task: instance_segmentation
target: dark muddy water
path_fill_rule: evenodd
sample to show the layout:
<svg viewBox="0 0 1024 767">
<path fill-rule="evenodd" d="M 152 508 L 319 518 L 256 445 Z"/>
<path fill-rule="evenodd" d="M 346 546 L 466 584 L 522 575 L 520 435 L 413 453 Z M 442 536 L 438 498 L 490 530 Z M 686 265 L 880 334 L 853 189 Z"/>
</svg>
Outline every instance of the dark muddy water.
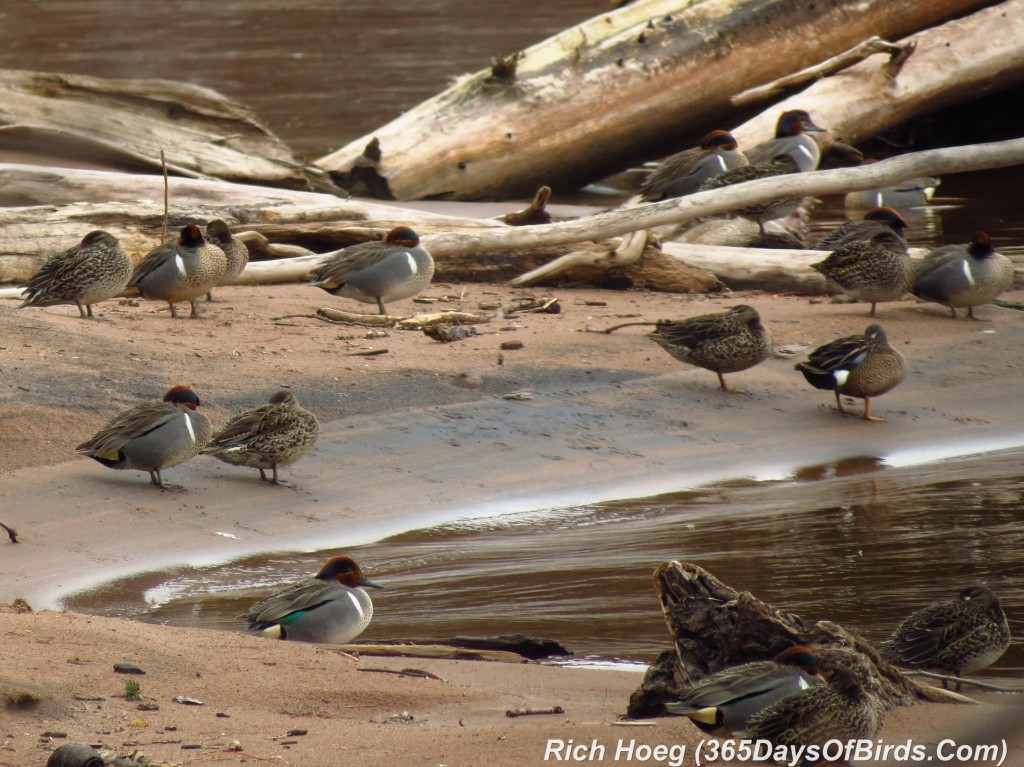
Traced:
<svg viewBox="0 0 1024 767">
<path fill-rule="evenodd" d="M 902 615 L 931 600 L 951 598 L 967 584 L 986 581 L 1001 595 L 1015 631 L 1024 630 L 1024 518 L 1020 479 L 1023 451 L 939 463 L 895 467 L 879 456 L 828 467 L 809 467 L 785 481 L 735 484 L 668 496 L 483 519 L 412 532 L 350 551 L 387 590 L 374 595 L 378 611 L 366 638 L 521 632 L 558 638 L 581 655 L 646 661 L 668 644 L 649 574 L 665 558 L 699 562 L 732 585 L 809 618 L 829 618 L 881 639 Z M 0 67 L 74 72 L 109 77 L 158 77 L 186 80 L 218 89 L 246 104 L 301 155 L 313 159 L 372 130 L 446 86 L 451 77 L 489 65 L 491 58 L 520 49 L 610 6 L 606 0 L 567 0 L 529 5 L 495 0 L 360 0 L 124 3 L 113 0 L 6 0 L 0 7 Z M 208 570 L 153 573 L 68 600 L 73 608 L 172 623 L 239 629 L 232 617 L 265 591 L 316 570 L 327 553 L 271 556 Z M 944 178 L 936 205 L 911 217 L 910 242 L 917 247 L 966 241 L 975 229 L 986 229 L 1003 251 L 1020 254 L 1024 235 L 1018 195 L 1024 172 L 1012 169 Z M 831 199 L 815 212 L 814 230 L 825 231 L 844 216 L 840 202 Z M 1024 659 L 1016 644 L 998 665 L 997 674 L 1020 677 Z"/>
</svg>

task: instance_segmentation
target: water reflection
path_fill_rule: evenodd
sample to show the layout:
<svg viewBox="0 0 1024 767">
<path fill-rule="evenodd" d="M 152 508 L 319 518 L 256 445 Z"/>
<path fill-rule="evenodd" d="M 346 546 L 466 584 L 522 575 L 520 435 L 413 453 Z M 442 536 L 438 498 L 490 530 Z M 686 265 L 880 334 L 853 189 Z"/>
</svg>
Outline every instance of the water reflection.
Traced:
<svg viewBox="0 0 1024 767">
<path fill-rule="evenodd" d="M 1019 471 L 1024 450 L 1019 450 L 907 468 L 887 468 L 876 458 L 848 459 L 832 465 L 807 468 L 788 481 L 732 483 L 684 493 L 468 521 L 408 533 L 348 551 L 387 591 L 375 593 L 376 615 L 364 638 L 438 637 L 519 632 L 557 639 L 581 655 L 648 660 L 669 644 L 650 576 L 656 564 L 668 559 L 693 560 L 733 586 L 809 619 L 835 620 L 880 641 L 903 616 L 930 601 L 952 599 L 965 585 L 985 581 L 1000 595 L 1014 631 L 1024 626 L 1024 579 L 1018 560 L 1024 537 Z M 151 575 L 72 599 L 73 609 L 134 616 L 143 620 L 240 630 L 236 616 L 255 599 L 283 583 L 316 571 L 330 552 L 251 559 L 216 569 Z M 1002 676 L 1020 674 L 1023 655 L 1015 644 L 995 670 Z"/>
</svg>

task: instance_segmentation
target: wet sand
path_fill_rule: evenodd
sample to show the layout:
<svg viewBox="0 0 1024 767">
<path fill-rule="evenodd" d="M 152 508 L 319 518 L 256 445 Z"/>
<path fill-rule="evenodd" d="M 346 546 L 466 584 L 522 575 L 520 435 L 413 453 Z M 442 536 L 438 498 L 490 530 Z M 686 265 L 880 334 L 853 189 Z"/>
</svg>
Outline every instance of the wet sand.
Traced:
<svg viewBox="0 0 1024 767">
<path fill-rule="evenodd" d="M 735 295 L 718 299 L 590 290 L 552 290 L 564 307 L 561 315 L 528 315 L 479 328 L 485 335 L 446 346 L 413 332 L 391 331 L 389 338 L 365 340 L 363 330 L 295 316 L 336 301 L 301 286 L 221 289 L 205 320 L 172 322 L 156 303 L 102 306 L 105 322 L 81 322 L 76 309 L 16 310 L 14 301 L 0 305 L 6 390 L 0 399 L 0 415 L 8 426 L 0 461 L 5 471 L 3 520 L 18 529 L 22 542 L 5 548 L 1 600 L 25 597 L 36 609 L 58 605 L 60 594 L 119 575 L 182 563 L 203 564 L 258 552 L 347 546 L 444 519 L 679 489 L 737 476 L 772 477 L 850 456 L 938 457 L 1006 446 L 1024 433 L 1024 412 L 1017 405 L 1024 324 L 1020 312 L 989 306 L 978 310 L 985 322 L 952 321 L 944 308 L 907 302 L 881 305 L 878 319 L 911 363 L 905 383 L 871 405 L 887 423 L 870 423 L 836 412 L 831 394 L 811 389 L 791 367 L 800 356 L 779 356 L 728 380 L 749 394 L 721 393 L 713 374 L 680 364 L 642 336 L 646 328 L 625 328 L 609 336 L 580 332 L 633 319 L 680 318 L 746 302 L 757 307 L 783 347 L 807 348 L 867 326 L 866 307 L 763 295 Z M 8 678 L 24 682 L 44 678 L 70 706 L 66 690 L 111 696 L 124 682 L 110 673 L 110 657 L 146 664 L 167 659 L 159 685 L 203 675 L 194 697 L 215 699 L 200 716 L 162 698 L 157 728 L 182 722 L 176 738 L 205 740 L 211 749 L 238 737 L 255 756 L 280 753 L 281 730 L 335 720 L 316 738 L 296 738 L 281 764 L 336 764 L 315 756 L 330 744 L 347 760 L 369 762 L 382 736 L 404 757 L 446 764 L 478 764 L 483 757 L 511 764 L 541 764 L 546 737 L 619 738 L 621 729 L 609 724 L 640 680 L 636 674 L 442 662 L 350 660 L 325 650 L 232 635 L 49 613 L 4 617 L 5 632 L 40 641 L 9 643 Z M 178 383 L 193 383 L 214 423 L 265 400 L 284 383 L 325 423 L 317 451 L 283 473 L 296 490 L 260 484 L 255 473 L 203 458 L 164 473 L 177 490 L 159 491 L 137 472 L 112 472 L 72 451 L 116 412 Z M 98 712 L 82 706 L 60 726 L 88 742 L 111 726 L 106 718 L 121 710 L 117 740 L 129 740 L 127 707 L 106 702 Z M 471 284 L 449 308 L 475 309 L 525 292 Z M 356 672 L 363 666 L 424 666 L 450 681 L 444 684 Z M 566 705 L 567 717 L 504 719 L 511 700 Z M 338 675 L 325 693 L 285 689 L 299 670 Z M 152 729 L 140 738 L 152 753 L 190 763 Z M 661 722 L 637 740 L 670 731 L 673 739 L 696 737 L 690 725 Z M 381 724 L 393 709 L 411 708 L 413 725 Z M 900 711 L 896 727 L 933 726 L 937 713 L 909 723 Z M 211 716 L 229 703 L 235 711 L 228 728 Z M 461 294 L 463 286 L 434 286 L 427 295 Z M 385 356 L 348 356 L 369 347 L 387 347 Z M 500 351 L 507 340 L 523 341 L 522 350 Z M 516 391 L 530 391 L 530 400 L 502 399 Z M 398 313 L 428 308 L 400 301 Z M 344 707 L 349 693 L 366 709 Z M 53 632 L 62 625 L 71 632 L 67 641 Z"/>
</svg>

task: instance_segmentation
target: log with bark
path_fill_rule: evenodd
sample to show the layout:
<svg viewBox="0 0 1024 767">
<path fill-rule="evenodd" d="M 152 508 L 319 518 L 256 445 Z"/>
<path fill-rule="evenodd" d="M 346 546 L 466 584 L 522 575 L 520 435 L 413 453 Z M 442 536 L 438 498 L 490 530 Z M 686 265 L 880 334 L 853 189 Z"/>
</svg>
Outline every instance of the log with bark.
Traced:
<svg viewBox="0 0 1024 767">
<path fill-rule="evenodd" d="M 213 90 L 187 83 L 155 79 L 107 79 L 80 75 L 0 69 L 0 155 L 34 158 L 43 164 L 82 165 L 135 172 L 160 173 L 162 149 L 170 171 L 181 176 L 249 181 L 291 188 L 341 192 L 320 170 L 299 164 L 288 147 L 267 128 L 247 108 Z"/>
<path fill-rule="evenodd" d="M 843 0 L 826 4 L 785 0 L 639 0 L 567 30 L 501 62 L 501 66 L 473 74 L 389 124 L 316 161 L 321 168 L 337 173 L 367 163 L 365 149 L 374 141 L 374 166 L 394 198 L 495 199 L 530 194 L 543 183 L 557 189 L 578 188 L 650 157 L 696 141 L 708 127 L 728 127 L 735 118 L 730 96 L 836 55 L 875 35 L 893 40 L 991 4 L 983 0 Z M 996 50 L 976 52 L 980 59 L 1006 66 L 1006 42 L 1019 38 L 1019 17 L 982 42 Z M 958 72 L 942 65 L 948 79 L 959 77 Z M 852 126 L 838 122 L 833 127 L 846 134 Z M 1001 85 L 1021 72 L 1005 73 Z M 775 121 L 758 139 L 770 137 Z"/>
<path fill-rule="evenodd" d="M 829 621 L 810 622 L 796 615 L 781 611 L 759 600 L 752 593 L 736 591 L 696 564 L 673 561 L 661 564 L 654 572 L 654 586 L 659 598 L 674 648 L 662 654 L 646 674 L 638 690 L 631 696 L 627 712 L 630 717 L 646 717 L 664 714 L 663 704 L 703 677 L 734 665 L 771 658 L 793 644 L 810 646 L 826 672 L 831 668 L 856 666 L 867 670 L 871 680 L 870 690 L 886 707 L 905 706 L 920 702 L 971 702 L 969 698 L 946 690 L 918 683 L 882 658 L 871 644 L 854 632 Z"/>
</svg>

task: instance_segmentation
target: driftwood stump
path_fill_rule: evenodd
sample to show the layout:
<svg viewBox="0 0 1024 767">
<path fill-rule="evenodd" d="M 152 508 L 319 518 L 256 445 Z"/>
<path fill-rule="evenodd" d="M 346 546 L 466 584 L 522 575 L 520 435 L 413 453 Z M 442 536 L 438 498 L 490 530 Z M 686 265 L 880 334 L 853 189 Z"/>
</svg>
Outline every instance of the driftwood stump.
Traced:
<svg viewBox="0 0 1024 767">
<path fill-rule="evenodd" d="M 631 717 L 657 716 L 664 713 L 663 704 L 700 679 L 729 666 L 772 658 L 785 648 L 797 644 L 811 646 L 825 671 L 838 667 L 868 671 L 870 689 L 886 708 L 910 705 L 919 702 L 967 702 L 967 698 L 941 689 L 917 683 L 881 657 L 871 644 L 853 632 L 829 621 L 809 622 L 796 615 L 779 611 L 746 592 L 737 592 L 697 565 L 673 561 L 661 564 L 654 573 L 654 583 L 675 648 L 661 654 L 645 675 L 640 687 L 630 698 L 627 714 Z"/>
</svg>

